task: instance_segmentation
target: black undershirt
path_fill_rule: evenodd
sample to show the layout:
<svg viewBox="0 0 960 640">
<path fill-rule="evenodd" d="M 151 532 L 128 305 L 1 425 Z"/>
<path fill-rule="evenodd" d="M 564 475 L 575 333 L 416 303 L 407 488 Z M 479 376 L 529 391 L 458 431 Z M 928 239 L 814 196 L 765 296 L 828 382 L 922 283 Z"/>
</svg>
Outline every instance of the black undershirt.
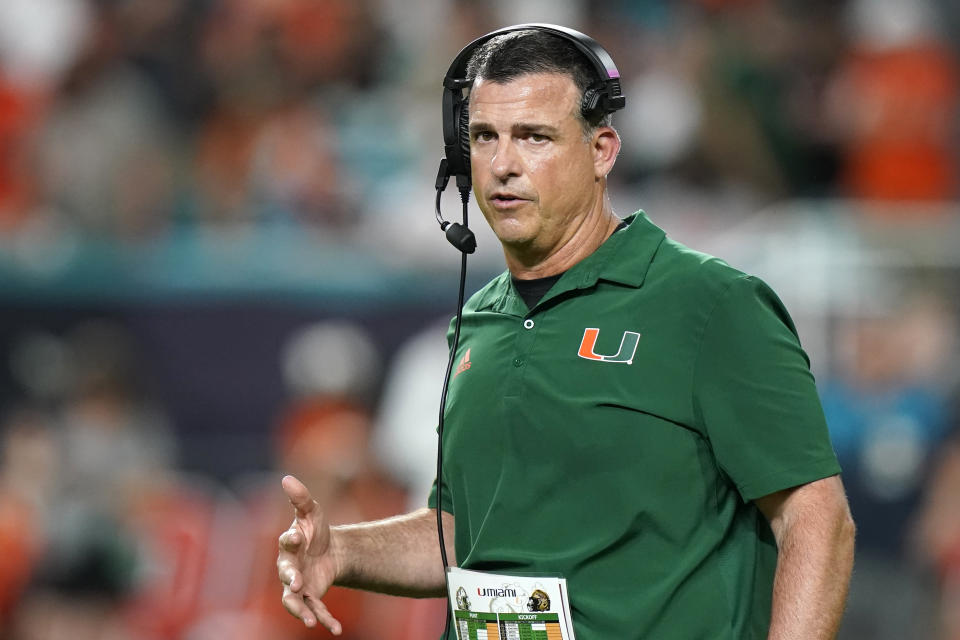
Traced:
<svg viewBox="0 0 960 640">
<path fill-rule="evenodd" d="M 561 273 L 542 278 L 527 280 L 522 280 L 515 277 L 511 276 L 512 282 L 518 293 L 529 309 L 533 308 L 559 279 L 563 275 L 563 271 Z M 628 225 L 622 220 L 613 233 L 615 233 Z"/>
<path fill-rule="evenodd" d="M 559 280 L 563 273 L 546 277 L 529 280 L 520 280 L 515 277 L 511 277 L 514 286 L 520 296 L 526 304 L 528 309 L 532 309 L 557 281 Z"/>
</svg>

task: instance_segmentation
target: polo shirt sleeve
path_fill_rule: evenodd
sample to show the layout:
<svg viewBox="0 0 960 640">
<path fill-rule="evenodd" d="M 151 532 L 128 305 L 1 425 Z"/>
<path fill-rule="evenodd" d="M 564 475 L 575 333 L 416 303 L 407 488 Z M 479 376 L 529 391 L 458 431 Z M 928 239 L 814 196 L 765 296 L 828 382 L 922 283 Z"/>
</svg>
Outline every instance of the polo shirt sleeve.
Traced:
<svg viewBox="0 0 960 640">
<path fill-rule="evenodd" d="M 449 487 L 445 484 L 441 493 L 442 503 L 442 510 L 451 514 L 453 514 L 452 498 Z M 437 488 L 438 484 L 436 479 L 435 479 L 428 498 L 427 505 L 430 509 L 435 509 L 437 505 Z"/>
<path fill-rule="evenodd" d="M 736 486 L 743 499 L 750 500 L 839 473 L 840 468 L 830 442 L 826 423 L 807 356 L 802 349 L 792 320 L 776 294 L 759 279 L 742 275 L 732 283 L 716 303 L 706 323 L 695 368 L 693 390 L 694 414 L 709 441 L 718 465 Z"/>
</svg>

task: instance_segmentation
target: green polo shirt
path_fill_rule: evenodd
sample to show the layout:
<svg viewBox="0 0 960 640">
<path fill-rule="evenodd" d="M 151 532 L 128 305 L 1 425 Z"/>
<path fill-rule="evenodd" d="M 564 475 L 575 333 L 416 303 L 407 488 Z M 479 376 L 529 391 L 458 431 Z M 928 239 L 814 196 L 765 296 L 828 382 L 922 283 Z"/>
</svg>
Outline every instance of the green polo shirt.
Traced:
<svg viewBox="0 0 960 640">
<path fill-rule="evenodd" d="M 776 559 L 776 545 L 768 523 L 751 501 L 758 497 L 839 473 L 807 358 L 799 344 L 794 325 L 778 298 L 763 282 L 671 240 L 640 211 L 594 253 L 567 271 L 533 309 L 526 308 L 505 272 L 471 297 L 466 305 L 445 416 L 442 509 L 455 515 L 457 564 L 468 569 L 509 573 L 546 573 L 567 577 L 575 629 L 580 640 L 675 639 L 741 640 L 766 637 Z M 436 507 L 435 488 L 428 503 Z"/>
</svg>

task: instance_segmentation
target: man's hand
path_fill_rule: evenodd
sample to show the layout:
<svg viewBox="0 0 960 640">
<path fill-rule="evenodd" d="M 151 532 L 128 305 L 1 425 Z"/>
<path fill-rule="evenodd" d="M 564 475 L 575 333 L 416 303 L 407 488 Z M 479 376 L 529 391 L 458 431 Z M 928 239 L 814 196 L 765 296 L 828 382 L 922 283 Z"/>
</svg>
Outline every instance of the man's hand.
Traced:
<svg viewBox="0 0 960 640">
<path fill-rule="evenodd" d="M 286 609 L 308 627 L 314 627 L 318 622 L 335 635 L 341 635 L 342 625 L 329 612 L 321 599 L 337 577 L 337 564 L 331 549 L 331 531 L 325 515 L 304 484 L 292 476 L 283 477 L 282 487 L 295 509 L 295 518 L 289 529 L 280 535 L 277 564 L 279 577 L 283 585 L 282 602 Z"/>
</svg>

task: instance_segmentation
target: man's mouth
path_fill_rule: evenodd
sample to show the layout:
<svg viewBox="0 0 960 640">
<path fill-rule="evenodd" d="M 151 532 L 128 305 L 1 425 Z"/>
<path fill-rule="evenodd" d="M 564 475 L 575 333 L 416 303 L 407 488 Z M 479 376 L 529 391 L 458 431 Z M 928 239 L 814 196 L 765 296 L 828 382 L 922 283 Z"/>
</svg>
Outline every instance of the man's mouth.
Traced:
<svg viewBox="0 0 960 640">
<path fill-rule="evenodd" d="M 498 192 L 493 194 L 490 200 L 496 209 L 509 209 L 518 206 L 527 200 L 511 193 Z"/>
</svg>

